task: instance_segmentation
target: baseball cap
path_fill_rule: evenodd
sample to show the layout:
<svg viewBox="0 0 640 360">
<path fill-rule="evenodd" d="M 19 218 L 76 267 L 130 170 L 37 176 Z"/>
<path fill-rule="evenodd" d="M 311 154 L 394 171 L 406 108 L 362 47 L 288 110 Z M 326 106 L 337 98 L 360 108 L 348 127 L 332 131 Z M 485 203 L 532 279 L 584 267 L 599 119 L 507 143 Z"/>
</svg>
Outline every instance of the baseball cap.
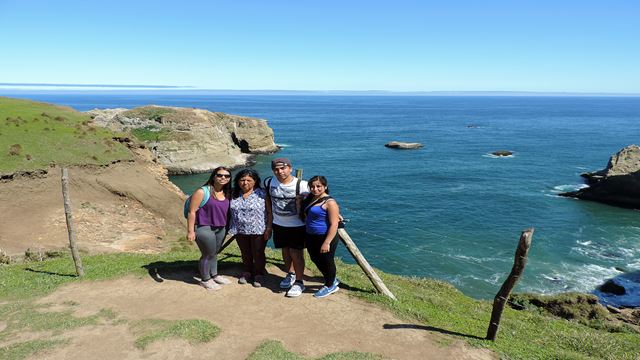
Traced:
<svg viewBox="0 0 640 360">
<path fill-rule="evenodd" d="M 277 166 L 287 166 L 291 167 L 291 161 L 287 158 L 282 157 L 280 158 L 272 159 L 271 166 L 272 169 L 276 167 Z"/>
</svg>

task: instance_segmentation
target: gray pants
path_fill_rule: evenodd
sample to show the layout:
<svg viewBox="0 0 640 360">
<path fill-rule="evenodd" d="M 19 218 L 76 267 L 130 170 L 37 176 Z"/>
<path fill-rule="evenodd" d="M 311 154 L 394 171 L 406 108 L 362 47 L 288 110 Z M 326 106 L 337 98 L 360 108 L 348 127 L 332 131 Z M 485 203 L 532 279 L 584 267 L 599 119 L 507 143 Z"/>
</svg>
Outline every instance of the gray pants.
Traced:
<svg viewBox="0 0 640 360">
<path fill-rule="evenodd" d="M 196 227 L 196 242 L 202 254 L 199 260 L 199 270 L 202 281 L 206 281 L 218 275 L 217 264 L 217 253 L 223 243 L 225 236 L 225 227 L 201 226 Z"/>
</svg>

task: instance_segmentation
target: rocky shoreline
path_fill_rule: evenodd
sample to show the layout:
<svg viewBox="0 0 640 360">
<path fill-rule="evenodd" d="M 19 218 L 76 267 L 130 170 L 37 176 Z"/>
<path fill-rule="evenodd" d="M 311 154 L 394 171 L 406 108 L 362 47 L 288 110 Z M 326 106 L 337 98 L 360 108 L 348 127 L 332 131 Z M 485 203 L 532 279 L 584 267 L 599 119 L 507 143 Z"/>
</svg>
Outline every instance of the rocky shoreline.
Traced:
<svg viewBox="0 0 640 360">
<path fill-rule="evenodd" d="M 586 180 L 588 187 L 575 191 L 567 192 L 559 194 L 561 196 L 600 202 L 625 208 L 640 209 L 640 147 L 637 145 L 629 145 L 619 151 L 611 157 L 605 169 L 581 174 Z"/>
<path fill-rule="evenodd" d="M 117 108 L 113 109 L 95 109 L 87 112 L 95 124 L 117 132 L 130 132 L 150 149 L 156 161 L 166 168 L 170 175 L 200 173 L 209 171 L 218 166 L 236 167 L 250 165 L 254 155 L 272 153 L 280 150 L 275 143 L 273 131 L 268 125 L 266 120 L 227 114 L 200 109 L 157 106 L 151 105 L 132 109 Z"/>
</svg>

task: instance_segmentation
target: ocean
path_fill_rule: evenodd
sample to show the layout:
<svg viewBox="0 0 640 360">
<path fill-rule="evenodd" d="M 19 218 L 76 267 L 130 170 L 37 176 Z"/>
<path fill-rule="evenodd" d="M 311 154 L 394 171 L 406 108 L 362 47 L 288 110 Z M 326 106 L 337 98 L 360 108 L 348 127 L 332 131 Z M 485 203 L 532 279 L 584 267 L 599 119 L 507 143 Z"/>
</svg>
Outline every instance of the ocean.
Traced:
<svg viewBox="0 0 640 360">
<path fill-rule="evenodd" d="M 7 95 L 66 105 L 82 111 L 98 108 L 132 107 L 150 104 L 192 107 L 266 119 L 274 130 L 276 141 L 283 149 L 275 155 L 257 155 L 255 167 L 263 177 L 271 175 L 268 162 L 275 156 L 289 156 L 295 168 L 303 169 L 305 178 L 324 174 L 347 222 L 347 230 L 372 265 L 390 273 L 439 279 L 450 282 L 466 294 L 475 298 L 489 299 L 494 296 L 512 267 L 515 249 L 521 231 L 532 226 L 535 230 L 527 267 L 516 291 L 548 294 L 569 291 L 593 292 L 605 279 L 640 271 L 640 212 L 597 203 L 558 197 L 557 193 L 584 187 L 580 173 L 604 168 L 610 156 L 627 145 L 640 143 L 640 97 L 446 96 L 356 96 L 228 95 L 165 93 L 21 93 Z M 171 180 L 188 193 L 205 181 L 207 174 L 186 176 L 171 176 Z M 385 148 L 383 144 L 393 140 L 423 143 L 424 147 L 418 150 L 397 150 Z M 489 154 L 497 149 L 514 151 L 511 157 L 496 157 Z M 340 245 L 337 256 L 353 263 L 346 249 Z M 622 299 L 640 305 L 640 289 L 638 285 L 636 297 Z M 610 298 L 613 305 L 624 305 Z"/>
</svg>

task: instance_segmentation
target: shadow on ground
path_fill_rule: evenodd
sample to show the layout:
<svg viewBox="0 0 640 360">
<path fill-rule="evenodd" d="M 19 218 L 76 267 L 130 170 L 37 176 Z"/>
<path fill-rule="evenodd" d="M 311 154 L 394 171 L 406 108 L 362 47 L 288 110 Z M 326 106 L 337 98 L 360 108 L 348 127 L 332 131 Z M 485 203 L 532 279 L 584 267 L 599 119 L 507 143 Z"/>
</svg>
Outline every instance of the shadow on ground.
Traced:
<svg viewBox="0 0 640 360">
<path fill-rule="evenodd" d="M 195 285 L 199 285 L 200 275 L 198 269 L 198 259 L 192 260 L 180 260 L 168 262 L 164 261 L 153 262 L 143 266 L 153 280 L 159 283 L 166 281 L 177 281 Z M 235 254 L 225 254 L 218 257 L 218 267 L 220 274 L 227 277 L 234 283 L 242 274 L 243 270 L 240 256 Z M 283 289 L 279 286 L 282 276 L 274 274 L 267 274 L 261 283 L 262 287 L 269 289 L 274 293 L 285 293 L 287 289 Z M 312 282 L 315 284 L 306 284 L 305 293 L 313 293 L 320 289 L 324 281 L 322 276 L 312 276 L 304 275 L 305 282 Z M 349 284 L 341 282 L 340 288 L 354 292 L 368 293 L 372 293 L 373 291 L 350 286 Z M 271 257 L 267 257 L 267 265 L 271 265 L 277 267 L 284 273 L 284 263 L 279 259 Z M 63 276 L 72 276 L 64 274 L 55 274 Z"/>
<path fill-rule="evenodd" d="M 480 337 L 473 335 L 465 334 L 453 331 L 438 328 L 430 326 L 414 324 L 384 324 L 382 328 L 390 330 L 395 329 L 414 329 L 430 331 L 437 332 L 444 334 L 457 336 L 481 340 L 485 340 L 485 338 Z"/>
</svg>

